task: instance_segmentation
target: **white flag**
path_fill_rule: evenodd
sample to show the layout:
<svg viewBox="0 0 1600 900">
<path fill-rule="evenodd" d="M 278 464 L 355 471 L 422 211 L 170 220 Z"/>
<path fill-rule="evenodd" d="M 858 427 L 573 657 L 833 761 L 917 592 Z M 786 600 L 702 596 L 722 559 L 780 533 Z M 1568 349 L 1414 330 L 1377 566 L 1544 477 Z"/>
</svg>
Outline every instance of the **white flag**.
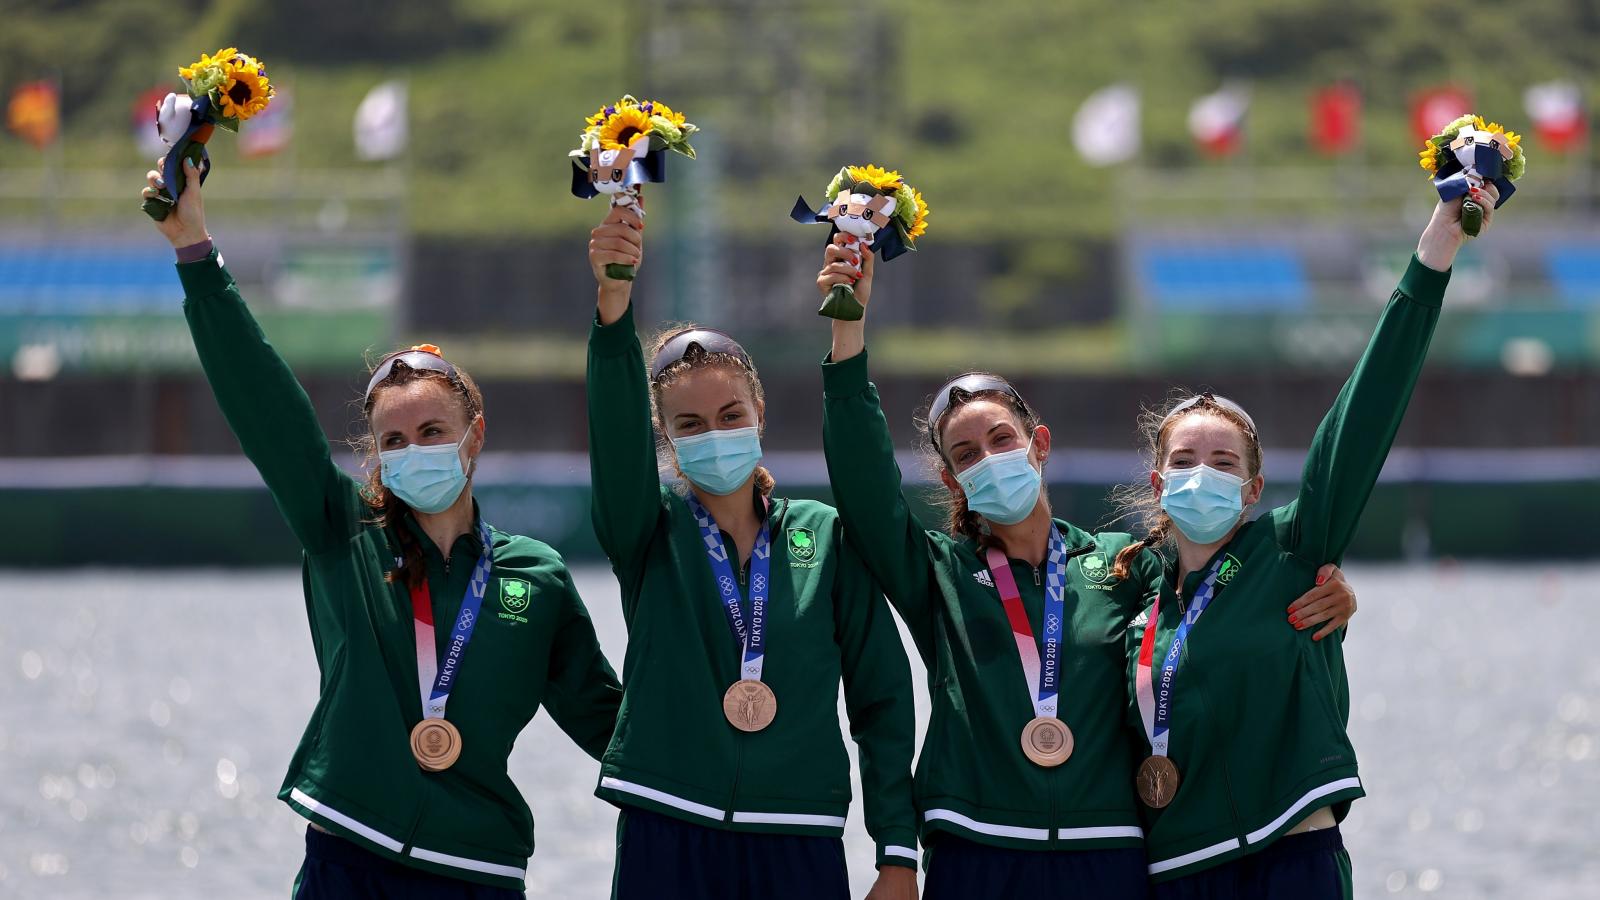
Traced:
<svg viewBox="0 0 1600 900">
<path fill-rule="evenodd" d="M 358 158 L 368 161 L 395 159 L 404 152 L 408 139 L 407 88 L 404 81 L 394 80 L 379 84 L 370 90 L 357 109 L 354 121 L 354 137 Z"/>
<path fill-rule="evenodd" d="M 1214 156 L 1226 156 L 1238 150 L 1250 98 L 1246 88 L 1237 84 L 1227 84 L 1214 93 L 1200 97 L 1192 104 L 1188 117 L 1188 124 L 1192 135 L 1205 151 Z"/>
<path fill-rule="evenodd" d="M 1094 93 L 1079 107 L 1073 122 L 1073 137 L 1077 150 L 1087 163 L 1096 166 L 1108 166 L 1129 160 L 1138 154 L 1140 147 L 1140 98 L 1138 90 L 1130 84 L 1113 84 Z"/>
</svg>

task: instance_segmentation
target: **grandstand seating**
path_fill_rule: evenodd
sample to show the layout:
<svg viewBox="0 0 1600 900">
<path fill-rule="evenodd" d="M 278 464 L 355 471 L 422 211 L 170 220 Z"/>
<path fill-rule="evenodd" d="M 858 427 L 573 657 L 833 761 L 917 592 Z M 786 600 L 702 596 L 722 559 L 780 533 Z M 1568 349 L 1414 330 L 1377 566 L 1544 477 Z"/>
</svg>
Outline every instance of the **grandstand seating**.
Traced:
<svg viewBox="0 0 1600 900">
<path fill-rule="evenodd" d="M 1600 245 L 1593 243 L 1555 245 L 1547 253 L 1548 277 L 1557 295 L 1565 305 L 1576 307 L 1600 307 Z"/>
<path fill-rule="evenodd" d="M 0 314 L 63 314 L 168 312 L 177 313 L 171 254 L 161 244 L 125 245 L 108 247 L 75 243 L 63 245 L 0 244 Z"/>
<path fill-rule="evenodd" d="M 1224 312 L 1299 311 L 1309 306 L 1312 293 L 1299 253 L 1292 247 L 1241 243 L 1189 243 L 1178 245 L 1148 245 L 1133 252 L 1133 275 L 1139 291 L 1162 311 L 1207 311 Z"/>
</svg>

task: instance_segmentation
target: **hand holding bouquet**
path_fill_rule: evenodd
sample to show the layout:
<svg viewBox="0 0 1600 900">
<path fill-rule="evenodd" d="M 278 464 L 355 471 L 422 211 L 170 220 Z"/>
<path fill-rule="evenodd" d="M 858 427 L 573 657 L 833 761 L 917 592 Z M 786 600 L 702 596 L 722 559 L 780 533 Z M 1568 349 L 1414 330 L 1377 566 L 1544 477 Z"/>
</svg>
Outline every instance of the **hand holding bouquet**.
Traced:
<svg viewBox="0 0 1600 900">
<path fill-rule="evenodd" d="M 216 127 L 237 133 L 241 123 L 265 110 L 272 100 L 274 92 L 264 66 L 260 61 L 233 48 L 226 48 L 178 70 L 186 85 L 185 93 L 168 93 L 156 109 L 158 135 L 170 149 L 161 165 L 163 181 L 159 196 L 145 199 L 142 209 L 156 221 L 163 221 L 175 205 L 185 186 L 183 163 L 186 159 L 195 166 L 203 183 L 211 168 L 206 146 Z"/>
</svg>

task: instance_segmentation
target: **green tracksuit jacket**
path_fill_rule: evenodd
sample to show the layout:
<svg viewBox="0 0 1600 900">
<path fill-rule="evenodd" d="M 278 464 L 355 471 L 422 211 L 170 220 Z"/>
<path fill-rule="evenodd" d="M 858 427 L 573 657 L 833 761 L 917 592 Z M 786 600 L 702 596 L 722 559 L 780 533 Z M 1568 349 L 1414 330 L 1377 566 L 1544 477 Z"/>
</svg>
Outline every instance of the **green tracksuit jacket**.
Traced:
<svg viewBox="0 0 1600 900">
<path fill-rule="evenodd" d="M 1069 556 L 1065 599 L 1068 625 L 1061 663 L 1059 716 L 1072 730 L 1077 744 L 1069 760 L 1054 769 L 1034 765 L 1022 752 L 1021 733 L 1035 713 L 1013 636 L 986 562 L 972 541 L 925 529 L 909 511 L 877 392 L 868 379 L 866 352 L 824 367 L 826 455 L 833 489 L 846 532 L 904 620 L 927 666 L 933 712 L 916 770 L 915 789 L 924 840 L 936 848 L 936 834 L 946 831 L 976 842 L 1030 850 L 1088 849 L 1142 846 L 1142 831 L 1132 788 L 1134 747 L 1124 723 L 1123 636 L 1128 622 L 1142 606 L 1147 590 L 1133 581 L 1121 582 L 1110 576 L 1111 560 L 1131 539 L 1126 535 L 1093 536 L 1058 519 Z M 1043 573 L 1013 559 L 1011 566 L 1035 634 L 1042 634 Z"/>
<path fill-rule="evenodd" d="M 543 704 L 566 734 L 598 760 L 612 734 L 621 688 L 599 647 L 592 623 L 561 559 L 547 544 L 493 530 L 493 566 L 477 628 L 465 653 L 447 713 L 463 735 L 463 754 L 449 770 L 434 774 L 421 770 L 410 752 L 409 732 L 422 717 L 411 602 L 405 586 L 384 581 L 400 550 L 393 527 L 418 528 L 413 518 L 387 529 L 375 527 L 355 480 L 333 463 L 330 447 L 304 391 L 261 332 L 216 253 L 206 260 L 177 266 L 186 295 L 185 312 L 202 365 L 224 415 L 303 547 L 303 587 L 320 679 L 320 696 L 279 794 L 297 813 L 383 857 L 450 877 L 520 890 L 534 845 L 532 813 L 506 771 L 515 738 Z M 480 548 L 476 533 L 461 537 L 444 558 L 418 529 L 426 559 L 435 622 L 454 623 Z M 439 649 L 450 639 L 449 625 L 435 628 Z"/>
<path fill-rule="evenodd" d="M 1315 810 L 1329 805 L 1341 820 L 1353 800 L 1364 795 L 1354 751 L 1346 733 L 1349 694 L 1342 650 L 1343 632 L 1315 643 L 1311 633 L 1282 627 L 1286 606 L 1311 587 L 1321 564 L 1339 561 L 1347 548 L 1406 409 L 1436 325 L 1449 273 L 1432 271 L 1413 259 L 1387 306 L 1369 346 L 1317 431 L 1307 455 L 1297 500 L 1246 525 L 1218 554 L 1227 556 L 1212 604 L 1188 634 L 1175 677 L 1169 755 L 1182 774 L 1176 796 L 1165 810 L 1145 810 L 1151 874 L 1157 882 L 1172 879 L 1260 850 Z M 1154 654 L 1157 674 L 1182 614 L 1175 592 L 1175 569 L 1166 570 Z M 1138 734 L 1145 733 L 1132 685 L 1146 617 L 1142 614 L 1127 631 L 1128 722 Z M 1216 558 L 1185 579 L 1183 596 L 1190 599 Z"/>
<path fill-rule="evenodd" d="M 836 712 L 841 676 L 852 734 L 858 744 L 867 829 L 877 843 L 877 863 L 915 867 L 917 860 L 910 771 L 914 747 L 914 713 L 909 668 L 892 617 L 864 565 L 843 540 L 836 511 L 818 502 L 773 499 L 768 513 L 772 542 L 764 679 L 779 703 L 776 720 L 762 732 L 743 733 L 726 722 L 721 703 L 725 690 L 739 678 L 741 650 L 729 628 L 698 526 L 685 501 L 659 479 L 644 363 L 631 311 L 609 325 L 594 324 L 590 339 L 587 381 L 595 528 L 619 580 L 629 635 L 619 727 L 604 758 L 598 795 L 618 805 L 641 807 L 699 824 L 738 830 L 840 836 L 851 797 L 848 761 Z"/>
</svg>

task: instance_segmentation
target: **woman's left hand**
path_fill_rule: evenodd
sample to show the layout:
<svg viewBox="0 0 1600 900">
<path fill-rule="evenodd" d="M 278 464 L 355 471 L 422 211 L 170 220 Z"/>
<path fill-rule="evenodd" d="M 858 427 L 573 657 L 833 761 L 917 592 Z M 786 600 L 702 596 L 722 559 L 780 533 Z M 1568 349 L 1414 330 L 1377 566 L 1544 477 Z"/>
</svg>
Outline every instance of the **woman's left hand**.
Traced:
<svg viewBox="0 0 1600 900">
<path fill-rule="evenodd" d="M 880 868 L 877 880 L 864 900 L 918 900 L 917 873 L 915 869 L 896 865 L 885 865 Z"/>
<path fill-rule="evenodd" d="M 1357 610 L 1356 594 L 1339 567 L 1330 563 L 1319 569 L 1315 586 L 1304 594 L 1288 607 L 1289 622 L 1299 631 L 1321 623 L 1327 623 L 1312 636 L 1315 642 L 1348 624 Z"/>
<path fill-rule="evenodd" d="M 1470 199 L 1478 203 L 1484 210 L 1480 236 L 1488 231 L 1492 223 L 1495 205 L 1499 199 L 1499 192 L 1492 183 L 1486 182 L 1482 188 L 1473 188 L 1468 196 L 1449 201 L 1440 201 L 1436 206 L 1430 221 L 1419 241 L 1416 254 L 1420 262 L 1437 271 L 1445 271 L 1451 267 L 1456 254 L 1468 238 L 1461 226 L 1461 214 L 1464 201 Z"/>
</svg>

